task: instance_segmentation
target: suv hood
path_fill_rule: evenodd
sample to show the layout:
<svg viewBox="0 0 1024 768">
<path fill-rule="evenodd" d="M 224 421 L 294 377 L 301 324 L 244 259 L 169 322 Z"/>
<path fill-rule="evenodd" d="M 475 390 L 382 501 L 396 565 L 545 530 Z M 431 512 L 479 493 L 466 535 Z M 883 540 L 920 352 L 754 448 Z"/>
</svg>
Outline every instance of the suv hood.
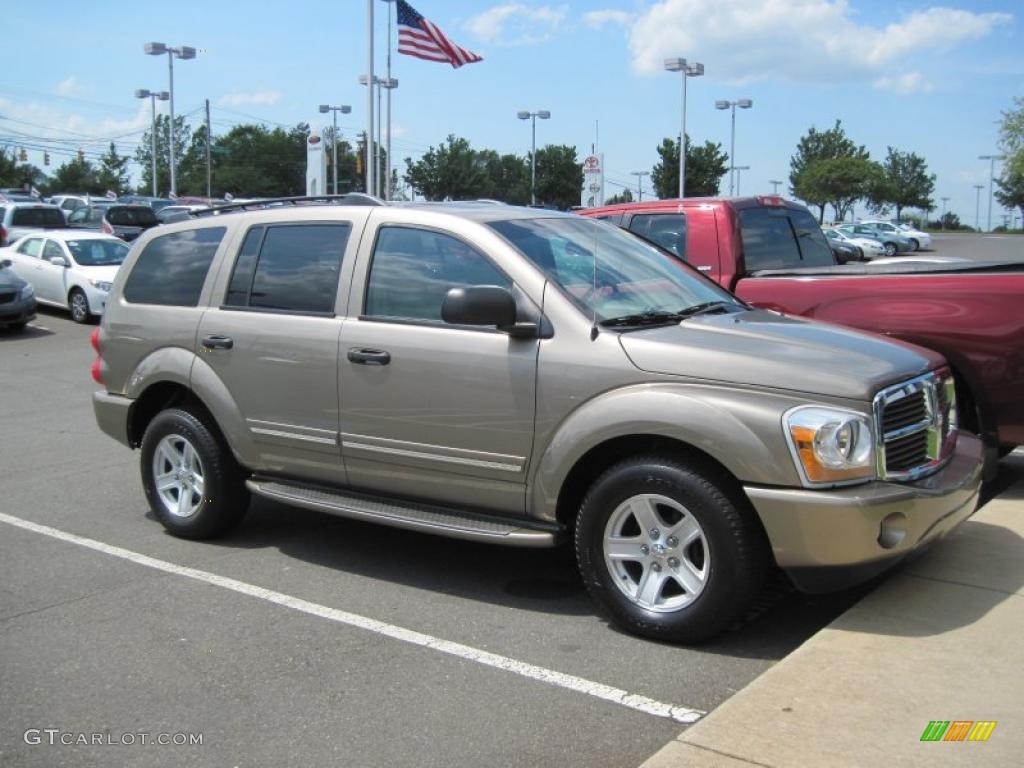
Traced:
<svg viewBox="0 0 1024 768">
<path fill-rule="evenodd" d="M 674 325 L 620 334 L 620 343 L 634 366 L 649 372 L 798 391 L 865 401 L 870 401 L 882 387 L 917 376 L 940 366 L 945 362 L 939 354 L 903 342 L 891 341 L 879 336 L 825 323 L 780 315 L 762 309 L 729 314 L 696 316 Z"/>
</svg>

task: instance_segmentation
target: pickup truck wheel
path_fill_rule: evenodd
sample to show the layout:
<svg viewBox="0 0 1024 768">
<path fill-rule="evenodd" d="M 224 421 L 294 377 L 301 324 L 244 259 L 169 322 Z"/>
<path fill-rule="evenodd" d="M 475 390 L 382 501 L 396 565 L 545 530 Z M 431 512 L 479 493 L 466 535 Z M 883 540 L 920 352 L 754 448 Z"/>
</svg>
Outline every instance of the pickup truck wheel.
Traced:
<svg viewBox="0 0 1024 768">
<path fill-rule="evenodd" d="M 896 255 L 897 251 L 897 247 L 895 243 L 887 242 L 883 244 L 884 252 L 885 257 L 891 257 Z"/>
<path fill-rule="evenodd" d="M 654 455 L 630 459 L 608 469 L 589 490 L 578 513 L 575 540 L 577 560 L 586 588 L 614 622 L 630 632 L 660 640 L 693 643 L 709 640 L 742 616 L 759 591 L 766 561 L 762 534 L 751 511 L 734 502 L 723 481 L 701 467 Z"/>
<path fill-rule="evenodd" d="M 142 440 L 140 466 L 144 490 L 153 513 L 170 533 L 184 538 L 197 539 L 211 538 L 224 533 L 241 521 L 248 508 L 249 495 L 244 485 L 244 477 L 223 439 L 196 414 L 184 409 L 169 409 L 161 412 L 148 424 Z"/>
</svg>

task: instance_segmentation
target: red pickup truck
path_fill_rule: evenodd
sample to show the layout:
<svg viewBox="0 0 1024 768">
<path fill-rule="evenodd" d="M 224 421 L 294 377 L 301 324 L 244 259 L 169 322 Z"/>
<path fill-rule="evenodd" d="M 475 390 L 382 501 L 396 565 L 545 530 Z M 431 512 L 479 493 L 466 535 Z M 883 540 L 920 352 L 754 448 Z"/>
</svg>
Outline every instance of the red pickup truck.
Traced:
<svg viewBox="0 0 1024 768">
<path fill-rule="evenodd" d="M 960 425 L 983 436 L 994 464 L 995 456 L 1024 442 L 1024 264 L 972 262 L 953 263 L 837 264 L 817 222 L 805 207 L 776 196 L 741 198 L 693 198 L 624 204 L 583 210 L 580 214 L 616 223 L 678 256 L 752 305 L 867 330 L 936 350 L 946 357 L 957 375 Z"/>
</svg>

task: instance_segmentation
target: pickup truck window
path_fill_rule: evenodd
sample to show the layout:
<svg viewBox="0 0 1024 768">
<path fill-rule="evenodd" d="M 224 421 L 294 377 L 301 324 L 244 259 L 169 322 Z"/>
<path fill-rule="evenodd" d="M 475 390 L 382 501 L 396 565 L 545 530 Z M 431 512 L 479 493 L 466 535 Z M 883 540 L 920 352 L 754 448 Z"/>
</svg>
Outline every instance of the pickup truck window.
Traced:
<svg viewBox="0 0 1024 768">
<path fill-rule="evenodd" d="M 236 262 L 225 301 L 226 306 L 245 307 L 270 311 L 280 310 L 294 312 L 333 313 L 343 255 L 351 229 L 349 224 L 304 224 L 255 227 L 248 232 Z"/>
<path fill-rule="evenodd" d="M 685 217 L 681 214 L 639 214 L 633 216 L 629 224 L 629 230 L 662 247 L 681 258 L 685 259 L 686 232 L 686 224 Z"/>
<path fill-rule="evenodd" d="M 751 272 L 761 270 L 824 266 L 834 266 L 836 262 L 831 250 L 817 223 L 808 212 L 783 208 L 762 207 L 740 210 L 739 217 L 746 271 Z"/>
<path fill-rule="evenodd" d="M 12 226 L 36 227 L 49 229 L 66 228 L 67 224 L 62 213 L 56 208 L 42 208 L 29 207 L 25 208 L 16 208 L 13 213 L 12 220 Z"/>
<path fill-rule="evenodd" d="M 550 277 L 588 317 L 594 315 L 599 322 L 610 318 L 659 311 L 677 313 L 697 305 L 721 302 L 736 303 L 730 294 L 712 283 L 699 277 L 681 262 L 621 230 L 584 218 L 532 218 L 490 222 L 490 226 Z"/>
<path fill-rule="evenodd" d="M 513 283 L 484 256 L 459 239 L 437 232 L 406 227 L 386 226 L 380 229 L 375 246 L 366 295 L 364 316 L 369 318 L 423 321 L 442 324 L 441 307 L 447 292 L 453 288 L 475 285 L 497 285 L 510 288 Z"/>
<path fill-rule="evenodd" d="M 149 242 L 136 261 L 124 286 L 123 295 L 127 302 L 171 306 L 197 306 L 202 287 L 217 249 L 226 231 L 225 227 L 210 227 L 178 232 L 158 237 Z"/>
</svg>

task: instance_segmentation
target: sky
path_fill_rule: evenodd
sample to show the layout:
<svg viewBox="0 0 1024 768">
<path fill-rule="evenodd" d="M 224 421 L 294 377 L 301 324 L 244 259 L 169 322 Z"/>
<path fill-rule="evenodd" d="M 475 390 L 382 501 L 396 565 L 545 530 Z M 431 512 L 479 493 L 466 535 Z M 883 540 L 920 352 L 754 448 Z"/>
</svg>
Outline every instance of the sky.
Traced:
<svg viewBox="0 0 1024 768">
<path fill-rule="evenodd" d="M 981 184 L 981 224 L 985 224 L 990 164 L 978 156 L 997 153 L 999 114 L 1024 94 L 1024 2 L 1011 0 L 585 0 L 570 2 L 456 2 L 452 0 L 413 0 L 412 5 L 459 44 L 485 59 L 458 69 L 394 53 L 393 152 L 400 168 L 452 134 L 467 138 L 474 147 L 526 155 L 530 149 L 530 122 L 516 119 L 517 110 L 551 110 L 551 119 L 537 122 L 537 142 L 577 146 L 581 159 L 595 143 L 605 158 L 607 195 L 628 183 L 636 195 L 636 171 L 651 171 L 662 138 L 678 136 L 681 114 L 681 75 L 664 71 L 663 59 L 678 56 L 705 65 L 705 76 L 688 80 L 687 131 L 692 141 L 730 143 L 730 112 L 714 109 L 715 100 L 753 99 L 753 108 L 736 112 L 736 166 L 751 166 L 740 178 L 743 194 L 771 192 L 773 178 L 788 192 L 789 159 L 810 126 L 826 129 L 840 119 L 848 135 L 880 161 L 889 146 L 923 155 L 936 177 L 936 209 L 945 204 L 967 224 L 975 224 L 976 184 Z M 42 167 L 42 146 L 50 149 L 52 170 L 80 148 L 93 159 L 114 139 L 121 154 L 132 154 L 150 122 L 149 101 L 134 98 L 135 89 L 167 90 L 167 58 L 146 56 L 142 46 L 150 41 L 198 48 L 196 60 L 175 62 L 175 111 L 198 126 L 205 98 L 210 100 L 214 135 L 243 122 L 326 125 L 318 104 L 351 104 L 352 114 L 338 116 L 343 136 L 366 128 L 368 95 L 357 79 L 367 68 L 368 0 L 307 0 L 297 7 L 279 1 L 146 3 L 99 0 L 89 4 L 52 0 L 44 4 L 9 2 L 4 7 L 5 53 L 0 88 L 0 145 L 29 146 L 29 160 Z M 377 75 L 384 75 L 389 3 L 374 0 Z M 653 194 L 649 178 L 644 178 L 644 196 Z"/>
</svg>

